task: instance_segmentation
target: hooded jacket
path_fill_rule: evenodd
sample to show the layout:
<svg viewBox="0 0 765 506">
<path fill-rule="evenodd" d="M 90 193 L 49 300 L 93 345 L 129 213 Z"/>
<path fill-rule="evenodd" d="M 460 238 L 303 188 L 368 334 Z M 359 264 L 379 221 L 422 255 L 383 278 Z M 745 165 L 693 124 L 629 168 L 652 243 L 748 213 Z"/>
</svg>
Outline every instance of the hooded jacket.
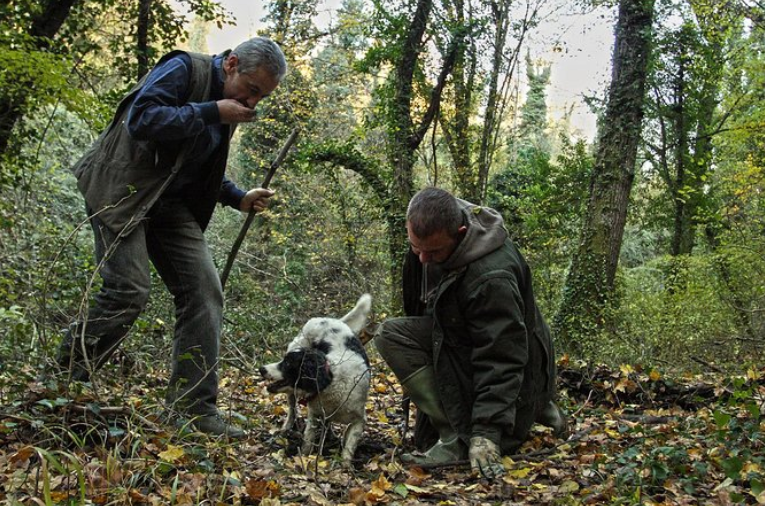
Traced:
<svg viewBox="0 0 765 506">
<path fill-rule="evenodd" d="M 433 362 L 444 407 L 451 424 L 466 443 L 474 436 L 485 437 L 498 444 L 504 453 L 514 452 L 522 442 L 538 411 L 553 397 L 555 372 L 554 352 L 549 330 L 535 302 L 530 269 L 521 254 L 509 238 L 501 216 L 494 210 L 459 201 L 467 230 L 465 236 L 447 261 L 440 265 L 420 265 L 416 256 L 410 255 L 404 271 L 419 277 L 418 284 L 405 280 L 405 299 L 408 311 L 420 311 L 434 316 L 433 341 Z M 421 448 L 433 441 L 434 433 L 425 417 L 418 417 L 414 440 Z M 421 304 L 415 302 L 413 292 L 419 292 Z"/>
</svg>

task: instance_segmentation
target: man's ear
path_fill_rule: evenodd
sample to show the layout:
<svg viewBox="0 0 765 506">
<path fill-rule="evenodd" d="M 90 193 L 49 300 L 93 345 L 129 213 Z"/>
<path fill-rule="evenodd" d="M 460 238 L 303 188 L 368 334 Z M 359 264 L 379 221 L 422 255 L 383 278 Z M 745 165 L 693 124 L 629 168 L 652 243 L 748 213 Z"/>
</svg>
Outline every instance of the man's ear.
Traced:
<svg viewBox="0 0 765 506">
<path fill-rule="evenodd" d="M 224 59 L 223 66 L 226 74 L 231 75 L 237 68 L 239 63 L 237 55 L 232 53 Z"/>
</svg>

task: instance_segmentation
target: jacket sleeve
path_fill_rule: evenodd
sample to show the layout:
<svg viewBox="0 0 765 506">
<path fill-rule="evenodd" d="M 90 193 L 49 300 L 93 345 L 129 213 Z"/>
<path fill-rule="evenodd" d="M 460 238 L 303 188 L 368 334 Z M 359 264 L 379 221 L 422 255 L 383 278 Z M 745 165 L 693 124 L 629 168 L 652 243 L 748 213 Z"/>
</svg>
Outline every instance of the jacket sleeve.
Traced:
<svg viewBox="0 0 765 506">
<path fill-rule="evenodd" d="M 231 207 L 237 210 L 240 210 L 241 201 L 246 192 L 237 187 L 237 185 L 232 181 L 225 177 L 222 182 L 218 200 L 222 205 Z"/>
<path fill-rule="evenodd" d="M 184 54 L 167 59 L 153 68 L 129 109 L 127 124 L 128 131 L 133 138 L 140 140 L 169 141 L 192 137 L 198 134 L 208 125 L 220 122 L 220 118 L 217 103 L 213 101 L 198 103 L 187 103 L 192 69 L 191 58 Z"/>
<path fill-rule="evenodd" d="M 524 321 L 524 303 L 515 279 L 508 273 L 501 276 L 488 278 L 467 291 L 466 308 L 464 314 L 472 347 L 473 385 L 475 397 L 472 413 L 472 436 L 482 436 L 499 444 L 502 432 L 512 430 L 515 424 L 517 406 L 524 377 L 524 370 L 529 358 L 527 331 Z"/>
</svg>

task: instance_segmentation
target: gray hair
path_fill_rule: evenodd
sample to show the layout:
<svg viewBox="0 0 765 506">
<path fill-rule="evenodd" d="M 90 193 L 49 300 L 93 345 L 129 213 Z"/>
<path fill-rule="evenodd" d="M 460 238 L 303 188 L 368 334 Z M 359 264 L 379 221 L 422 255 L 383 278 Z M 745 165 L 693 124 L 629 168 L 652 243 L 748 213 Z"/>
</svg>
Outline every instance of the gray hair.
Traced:
<svg viewBox="0 0 765 506">
<path fill-rule="evenodd" d="M 425 239 L 438 232 L 442 231 L 453 237 L 457 235 L 460 228 L 463 224 L 463 216 L 457 200 L 453 195 L 445 190 L 434 187 L 426 187 L 415 194 L 408 205 L 407 218 L 412 233 L 420 238 Z"/>
<path fill-rule="evenodd" d="M 236 55 L 239 60 L 237 69 L 240 74 L 247 74 L 256 71 L 259 67 L 264 66 L 269 73 L 279 81 L 286 75 L 287 69 L 287 64 L 285 56 L 281 49 L 276 43 L 269 39 L 264 37 L 253 37 L 237 46 L 231 53 Z"/>
</svg>

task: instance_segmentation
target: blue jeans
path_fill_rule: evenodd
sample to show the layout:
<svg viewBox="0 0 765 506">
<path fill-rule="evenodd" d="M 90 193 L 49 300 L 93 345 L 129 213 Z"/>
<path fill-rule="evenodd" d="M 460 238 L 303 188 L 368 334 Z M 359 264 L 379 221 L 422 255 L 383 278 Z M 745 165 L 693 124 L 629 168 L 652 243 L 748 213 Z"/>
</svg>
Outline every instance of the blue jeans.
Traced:
<svg viewBox="0 0 765 506">
<path fill-rule="evenodd" d="M 149 261 L 153 264 L 174 299 L 176 320 L 172 356 L 172 370 L 166 400 L 168 405 L 190 414 L 203 415 L 216 413 L 218 385 L 217 370 L 222 322 L 223 294 L 220 279 L 201 229 L 186 206 L 176 200 L 159 201 L 149 213 L 148 217 L 126 237 L 120 239 L 95 216 L 90 219 L 95 238 L 95 254 L 98 272 L 104 282 L 86 315 L 70 326 L 59 353 L 59 364 L 65 367 L 73 366 L 73 377 L 86 380 L 91 372 L 99 368 L 118 347 L 148 301 L 151 282 Z"/>
</svg>

